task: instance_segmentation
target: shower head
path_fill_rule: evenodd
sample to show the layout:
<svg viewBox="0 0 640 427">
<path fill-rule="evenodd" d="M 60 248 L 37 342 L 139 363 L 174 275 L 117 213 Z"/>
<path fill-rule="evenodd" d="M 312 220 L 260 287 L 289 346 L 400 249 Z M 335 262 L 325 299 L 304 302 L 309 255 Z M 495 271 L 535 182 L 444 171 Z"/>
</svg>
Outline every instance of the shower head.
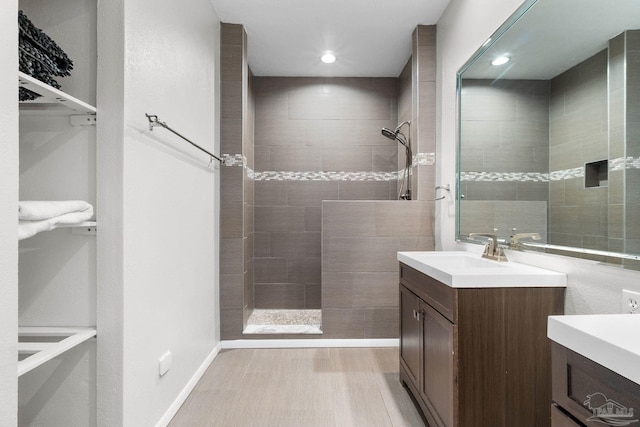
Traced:
<svg viewBox="0 0 640 427">
<path fill-rule="evenodd" d="M 397 127 L 395 131 L 393 131 L 388 128 L 382 128 L 381 133 L 386 137 L 392 140 L 398 141 L 400 144 L 408 148 L 406 140 L 404 139 L 402 134 L 399 133 L 399 128 L 401 127 Z"/>
<path fill-rule="evenodd" d="M 398 133 L 397 129 L 396 131 L 389 130 L 391 129 L 384 127 L 383 127 L 381 131 L 382 135 L 392 140 L 396 140 Z"/>
<path fill-rule="evenodd" d="M 392 140 L 397 140 L 403 144 L 401 145 L 406 145 L 406 141 L 401 140 L 397 137 L 404 134 L 400 134 L 400 129 L 405 125 L 409 125 L 412 123 L 409 121 L 405 121 L 401 123 L 394 130 L 388 129 L 390 128 L 383 127 L 381 131 L 382 135 Z"/>
</svg>

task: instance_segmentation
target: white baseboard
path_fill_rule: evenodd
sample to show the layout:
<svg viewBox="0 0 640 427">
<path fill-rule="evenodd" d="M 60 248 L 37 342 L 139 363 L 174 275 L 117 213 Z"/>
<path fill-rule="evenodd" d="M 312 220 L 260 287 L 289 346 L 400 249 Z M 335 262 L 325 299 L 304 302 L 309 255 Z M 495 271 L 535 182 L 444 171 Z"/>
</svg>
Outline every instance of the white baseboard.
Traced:
<svg viewBox="0 0 640 427">
<path fill-rule="evenodd" d="M 242 339 L 240 340 L 226 340 L 221 342 L 222 349 L 260 348 L 310 348 L 333 347 L 399 347 L 399 339 L 272 339 L 266 339 L 250 340 Z"/>
<path fill-rule="evenodd" d="M 166 427 L 178 411 L 205 372 L 223 347 L 219 342 L 205 359 L 201 365 L 170 406 L 161 419 L 157 422 L 156 427 Z"/>
</svg>

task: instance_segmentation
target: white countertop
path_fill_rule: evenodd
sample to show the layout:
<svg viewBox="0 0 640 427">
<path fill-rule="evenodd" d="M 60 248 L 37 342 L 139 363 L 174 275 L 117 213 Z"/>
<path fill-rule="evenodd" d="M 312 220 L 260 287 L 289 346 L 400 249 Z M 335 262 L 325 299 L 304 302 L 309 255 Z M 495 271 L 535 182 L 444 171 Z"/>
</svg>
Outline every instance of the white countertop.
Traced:
<svg viewBox="0 0 640 427">
<path fill-rule="evenodd" d="M 410 252 L 397 252 L 397 260 L 454 288 L 487 288 L 510 287 L 566 287 L 566 274 L 514 262 L 510 261 L 500 262 L 483 258 L 478 254 L 462 251 L 414 251 Z"/>
<path fill-rule="evenodd" d="M 601 315 L 583 315 L 549 316 L 548 321 L 548 337 L 554 341 L 576 352 L 640 385 L 640 315 L 624 314 L 603 314 Z"/>
</svg>

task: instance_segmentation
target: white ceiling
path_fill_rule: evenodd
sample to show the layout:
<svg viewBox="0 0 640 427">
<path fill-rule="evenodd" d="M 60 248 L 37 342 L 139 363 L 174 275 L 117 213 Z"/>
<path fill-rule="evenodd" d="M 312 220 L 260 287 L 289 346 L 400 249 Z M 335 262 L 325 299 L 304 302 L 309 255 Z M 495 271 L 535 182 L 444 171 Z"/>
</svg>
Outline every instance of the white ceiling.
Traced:
<svg viewBox="0 0 640 427">
<path fill-rule="evenodd" d="M 490 79 L 498 78 L 517 79 L 551 79 L 602 50 L 606 48 L 609 40 L 623 31 L 631 29 L 640 29 L 640 0 L 563 0 L 538 0 L 535 5 L 481 56 L 464 74 L 464 78 L 475 78 Z M 509 55 L 512 59 L 506 66 L 496 67 L 490 65 L 491 59 L 504 54 Z"/>
<path fill-rule="evenodd" d="M 437 23 L 450 0 L 210 0 L 222 22 L 228 23 L 243 24 L 248 36 L 248 48 L 249 64 L 254 74 L 260 76 L 296 76 L 395 77 L 399 75 L 411 54 L 411 35 L 418 24 L 431 25 Z M 335 52 L 338 60 L 333 64 L 325 64 L 320 61 L 321 54 L 329 49 Z"/>
</svg>

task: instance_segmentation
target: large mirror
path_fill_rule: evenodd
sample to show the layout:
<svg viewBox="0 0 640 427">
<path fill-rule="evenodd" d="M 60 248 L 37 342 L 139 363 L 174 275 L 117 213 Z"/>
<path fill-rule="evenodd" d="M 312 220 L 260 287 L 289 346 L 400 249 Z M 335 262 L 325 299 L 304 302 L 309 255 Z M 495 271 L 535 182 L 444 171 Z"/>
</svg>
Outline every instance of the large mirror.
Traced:
<svg viewBox="0 0 640 427">
<path fill-rule="evenodd" d="M 526 2 L 468 61 L 458 74 L 459 122 L 457 235 L 460 240 L 467 240 L 470 233 L 496 233 L 500 242 L 517 249 L 545 251 L 599 260 L 636 268 L 640 263 L 640 169 L 640 2 L 636 0 L 537 0 Z M 535 233 L 528 237 L 512 239 L 513 234 Z"/>
</svg>

